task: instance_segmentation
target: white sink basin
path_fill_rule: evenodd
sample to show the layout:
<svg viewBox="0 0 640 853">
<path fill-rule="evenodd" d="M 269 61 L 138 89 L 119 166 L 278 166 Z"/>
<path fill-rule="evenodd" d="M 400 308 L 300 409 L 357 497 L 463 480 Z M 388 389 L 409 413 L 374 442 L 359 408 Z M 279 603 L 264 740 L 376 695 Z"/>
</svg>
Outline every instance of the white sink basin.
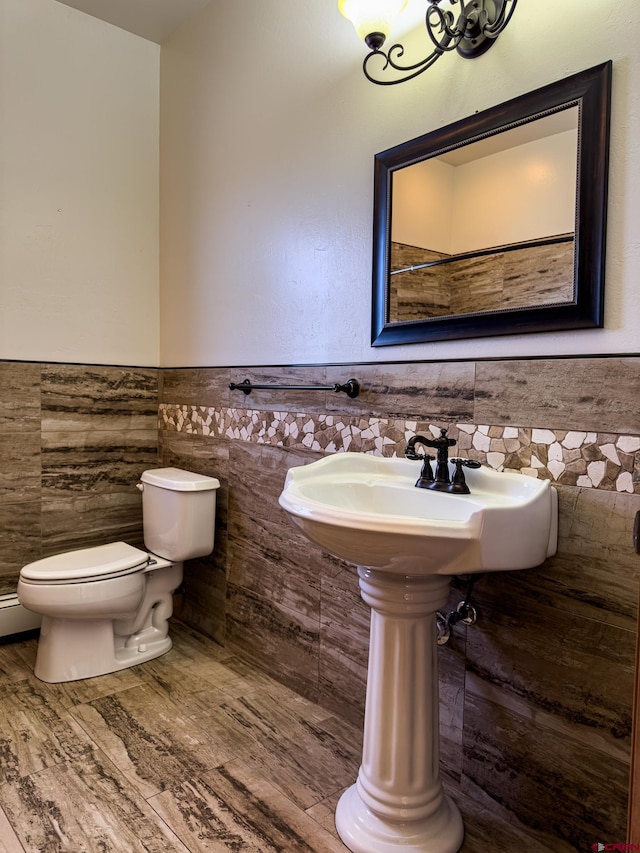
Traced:
<svg viewBox="0 0 640 853">
<path fill-rule="evenodd" d="M 471 495 L 452 494 L 414 487 L 421 468 L 421 462 L 395 458 L 382 458 L 360 453 L 338 453 L 301 467 L 290 468 L 279 503 L 307 537 L 332 554 L 355 564 L 403 574 L 460 574 L 531 568 L 540 564 L 557 549 L 557 495 L 549 482 L 514 473 L 497 472 L 486 467 L 465 470 L 465 474 Z"/>
</svg>

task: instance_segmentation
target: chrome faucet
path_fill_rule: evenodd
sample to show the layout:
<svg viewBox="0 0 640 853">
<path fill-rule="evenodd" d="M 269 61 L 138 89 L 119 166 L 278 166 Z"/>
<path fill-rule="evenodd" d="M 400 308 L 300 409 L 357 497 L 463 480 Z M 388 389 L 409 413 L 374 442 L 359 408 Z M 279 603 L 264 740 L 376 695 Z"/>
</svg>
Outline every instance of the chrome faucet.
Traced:
<svg viewBox="0 0 640 853">
<path fill-rule="evenodd" d="M 405 456 L 409 459 L 424 461 L 420 476 L 416 482 L 416 487 L 458 494 L 470 494 L 462 468 L 480 468 L 480 463 L 474 460 L 459 458 L 448 459 L 449 448 L 456 444 L 456 440 L 447 437 L 447 429 L 442 427 L 439 438 L 431 439 L 421 435 L 415 435 L 409 440 L 405 449 Z M 417 453 L 415 447 L 420 444 L 426 447 L 436 449 L 437 457 Z M 453 463 L 455 467 L 452 478 L 449 472 L 449 460 Z M 436 460 L 435 477 L 430 463 Z"/>
</svg>

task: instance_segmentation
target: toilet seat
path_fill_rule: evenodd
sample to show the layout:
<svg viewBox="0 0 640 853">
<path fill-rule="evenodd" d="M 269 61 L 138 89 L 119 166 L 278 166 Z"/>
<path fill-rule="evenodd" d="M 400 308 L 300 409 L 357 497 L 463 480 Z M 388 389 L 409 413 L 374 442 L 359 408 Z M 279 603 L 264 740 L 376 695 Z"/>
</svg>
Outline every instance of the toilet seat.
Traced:
<svg viewBox="0 0 640 853">
<path fill-rule="evenodd" d="M 139 572 L 145 568 L 149 561 L 149 554 L 122 541 L 69 552 L 35 561 L 23 567 L 20 573 L 21 580 L 28 584 L 67 584 L 82 583 L 120 577 Z"/>
</svg>

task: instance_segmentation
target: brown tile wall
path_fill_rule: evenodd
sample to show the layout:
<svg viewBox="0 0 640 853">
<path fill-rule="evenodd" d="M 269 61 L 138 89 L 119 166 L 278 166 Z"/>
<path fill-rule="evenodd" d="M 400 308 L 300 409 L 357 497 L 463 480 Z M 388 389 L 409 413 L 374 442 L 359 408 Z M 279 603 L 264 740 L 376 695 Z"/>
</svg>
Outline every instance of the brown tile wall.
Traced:
<svg viewBox="0 0 640 853">
<path fill-rule="evenodd" d="M 457 627 L 451 645 L 440 649 L 443 771 L 463 795 L 552 839 L 551 849 L 589 849 L 593 843 L 625 839 L 639 561 L 632 548 L 633 519 L 640 506 L 640 358 L 588 358 L 430 364 L 418 363 L 272 369 L 192 369 L 159 371 L 160 457 L 157 452 L 158 370 L 0 362 L 0 576 L 4 592 L 13 591 L 20 566 L 43 555 L 119 539 L 141 544 L 140 494 L 133 488 L 142 469 L 170 463 L 220 478 L 215 554 L 187 566 L 185 594 L 177 600 L 177 615 L 302 693 L 360 724 L 364 702 L 369 612 L 359 597 L 354 568 L 321 552 L 297 533 L 276 504 L 288 467 L 306 463 L 340 447 L 388 454 L 401 451 L 407 432 L 451 424 L 466 452 L 490 463 L 511 442 L 503 464 L 554 479 L 560 496 L 560 547 L 556 556 L 534 571 L 486 576 L 475 588 L 481 621 L 471 628 Z M 331 392 L 230 392 L 227 383 L 246 378 L 256 381 L 329 384 L 357 376 L 364 389 L 356 400 Z M 463 597 L 460 581 L 452 591 L 451 608 Z"/>
<path fill-rule="evenodd" d="M 434 251 L 396 242 L 391 244 L 391 270 L 403 270 L 390 277 L 389 314 L 390 321 L 405 321 L 456 314 L 468 314 L 497 309 L 513 309 L 542 304 L 569 303 L 573 298 L 574 244 L 570 241 L 534 246 L 455 260 L 441 266 L 425 267 L 420 265 L 451 257 Z"/>
<path fill-rule="evenodd" d="M 0 595 L 14 593 L 20 568 L 29 561 L 70 549 L 96 545 L 120 539 L 135 544 L 142 544 L 141 503 L 135 484 L 143 468 L 157 465 L 157 370 L 9 362 L 0 362 Z"/>
<path fill-rule="evenodd" d="M 501 455 L 505 465 L 554 479 L 560 497 L 560 543 L 557 555 L 533 571 L 484 577 L 475 588 L 481 619 L 473 628 L 456 627 L 452 644 L 440 649 L 443 771 L 461 793 L 551 839 L 558 849 L 587 849 L 599 839 L 624 840 L 626 822 L 639 561 L 632 548 L 633 519 L 640 506 L 640 358 L 588 358 L 428 364 L 420 363 L 289 369 L 162 370 L 161 399 L 161 461 L 216 474 L 224 482 L 215 557 L 187 575 L 182 617 L 300 692 L 360 724 L 364 703 L 369 613 L 359 596 L 354 568 L 327 555 L 301 537 L 276 503 L 287 469 L 345 447 L 388 455 L 402 450 L 408 433 L 447 424 L 459 437 L 465 452 L 487 461 L 510 441 L 517 449 Z M 356 400 L 331 392 L 229 392 L 228 381 L 322 384 L 347 381 L 354 375 L 364 388 Z M 451 608 L 463 597 L 463 581 L 454 582 Z"/>
</svg>

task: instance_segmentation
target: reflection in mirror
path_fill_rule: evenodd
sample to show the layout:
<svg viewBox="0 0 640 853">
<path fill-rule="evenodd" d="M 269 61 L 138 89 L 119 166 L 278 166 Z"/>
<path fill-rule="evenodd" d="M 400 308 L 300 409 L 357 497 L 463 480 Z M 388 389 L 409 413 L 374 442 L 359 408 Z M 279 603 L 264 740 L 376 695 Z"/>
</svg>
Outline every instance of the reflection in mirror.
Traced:
<svg viewBox="0 0 640 853">
<path fill-rule="evenodd" d="M 573 267 L 576 189 L 578 107 L 573 107 L 393 172 L 392 181 L 393 215 L 390 246 L 389 321 L 400 322 L 433 317 L 573 302 Z"/>
<path fill-rule="evenodd" d="M 602 327 L 604 320 L 604 275 L 611 74 L 612 62 L 607 62 L 382 152 L 375 157 L 372 319 L 372 346 L 378 346 L 449 339 Z"/>
</svg>

